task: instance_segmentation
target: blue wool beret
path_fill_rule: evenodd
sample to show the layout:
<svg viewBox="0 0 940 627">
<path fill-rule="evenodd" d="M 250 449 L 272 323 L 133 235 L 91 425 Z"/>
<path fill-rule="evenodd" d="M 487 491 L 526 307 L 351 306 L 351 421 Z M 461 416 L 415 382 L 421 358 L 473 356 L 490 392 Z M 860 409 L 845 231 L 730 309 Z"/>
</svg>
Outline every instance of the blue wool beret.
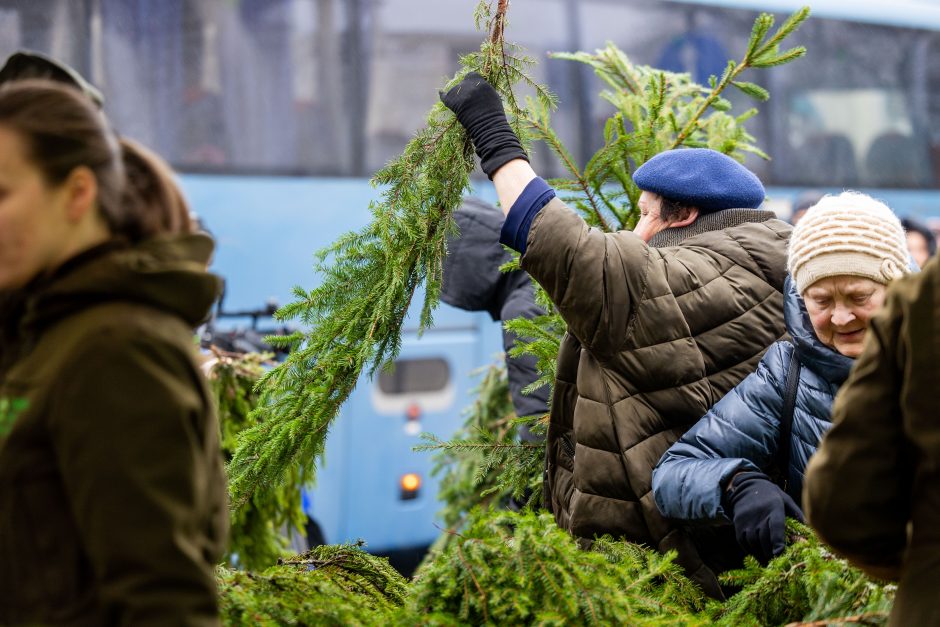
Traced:
<svg viewBox="0 0 940 627">
<path fill-rule="evenodd" d="M 765 190 L 758 177 L 732 158 L 714 150 L 702 148 L 684 148 L 665 151 L 654 156 L 634 172 L 633 180 L 641 190 L 652 192 L 685 205 L 696 206 L 704 213 L 731 208 L 758 208 L 765 200 Z"/>
</svg>

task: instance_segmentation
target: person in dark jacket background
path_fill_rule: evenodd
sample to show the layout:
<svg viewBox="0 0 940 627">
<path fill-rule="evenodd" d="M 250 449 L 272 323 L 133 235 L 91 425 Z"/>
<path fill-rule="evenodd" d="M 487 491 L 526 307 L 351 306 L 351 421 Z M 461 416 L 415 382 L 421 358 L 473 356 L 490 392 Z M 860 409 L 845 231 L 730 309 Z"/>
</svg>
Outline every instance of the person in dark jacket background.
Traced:
<svg viewBox="0 0 940 627">
<path fill-rule="evenodd" d="M 908 250 L 911 256 L 920 268 L 924 267 L 929 259 L 935 255 L 937 251 L 937 241 L 932 231 L 924 224 L 918 220 L 910 217 L 906 217 L 901 221 L 906 233 Z"/>
<path fill-rule="evenodd" d="M 200 234 L 164 234 L 138 241 L 142 205 L 130 203 L 120 147 L 102 114 L 77 90 L 46 81 L 24 80 L 0 87 L 0 259 L 0 290 L 20 294 L 25 307 L 3 324 L 16 326 L 17 341 L 0 347 L 4 364 L 0 381 L 0 624 L 218 624 L 218 607 L 214 568 L 223 551 L 226 529 L 225 483 L 219 446 L 219 430 L 210 395 L 197 364 L 191 329 L 207 315 L 221 283 L 205 271 L 213 242 Z"/>
<path fill-rule="evenodd" d="M 896 626 L 940 626 L 940 599 L 936 596 L 940 574 L 940 414 L 937 397 L 940 381 L 940 264 L 933 259 L 919 275 L 900 280 L 889 289 L 885 306 L 872 322 L 866 347 L 833 406 L 833 424 L 807 468 L 804 495 L 807 519 L 825 542 L 870 576 L 899 582 L 889 624 Z"/>
<path fill-rule="evenodd" d="M 510 260 L 510 255 L 499 242 L 499 235 L 503 222 L 503 214 L 497 208 L 477 198 L 468 197 L 453 216 L 460 232 L 448 240 L 448 253 L 443 265 L 441 301 L 466 311 L 487 311 L 494 321 L 505 322 L 519 317 L 532 318 L 544 314 L 544 310 L 536 304 L 534 287 L 528 274 L 523 271 L 501 272 L 499 268 Z M 520 417 L 543 415 L 548 412 L 549 386 L 540 387 L 527 395 L 521 391 L 538 379 L 535 356 L 510 357 L 509 352 L 515 343 L 515 335 L 503 327 L 503 339 L 509 387 L 516 415 Z M 530 439 L 527 429 L 522 437 Z"/>
<path fill-rule="evenodd" d="M 784 550 L 786 516 L 802 519 L 800 507 L 804 468 L 830 425 L 830 411 L 835 394 L 846 378 L 863 345 L 869 320 L 883 302 L 887 283 L 908 271 L 905 238 L 901 224 L 888 207 L 864 194 L 845 192 L 837 196 L 826 196 L 806 212 L 791 234 L 788 264 L 791 274 L 785 304 L 786 324 L 792 340 L 775 343 L 761 361 L 757 370 L 742 381 L 666 452 L 653 474 L 653 492 L 661 513 L 674 520 L 722 523 L 732 522 L 741 547 L 764 563 Z M 791 369 L 799 375 L 789 393 L 794 395 L 789 441 L 782 441 L 787 428 L 781 428 Z M 781 476 L 777 483 L 771 479 L 775 470 Z M 775 468 L 781 461 L 787 468 Z"/>
<path fill-rule="evenodd" d="M 710 596 L 722 597 L 718 581 L 687 533 L 661 516 L 651 496 L 651 471 L 667 448 L 716 401 L 754 369 L 767 347 L 783 336 L 783 289 L 789 226 L 761 208 L 765 190 L 757 177 L 729 156 L 707 149 L 676 149 L 655 156 L 634 172 L 634 180 L 643 192 L 638 203 L 641 216 L 633 232 L 604 233 L 590 227 L 555 196 L 554 190 L 533 171 L 518 138 L 508 123 L 499 94 L 480 75 L 472 73 L 441 97 L 469 134 L 484 171 L 492 179 L 506 219 L 499 240 L 522 253 L 521 265 L 546 291 L 568 326 L 560 345 L 546 447 L 545 501 L 559 525 L 587 544 L 600 534 L 611 534 L 664 551 L 677 550 L 677 561 Z M 734 545 L 734 536 L 722 540 Z"/>
</svg>

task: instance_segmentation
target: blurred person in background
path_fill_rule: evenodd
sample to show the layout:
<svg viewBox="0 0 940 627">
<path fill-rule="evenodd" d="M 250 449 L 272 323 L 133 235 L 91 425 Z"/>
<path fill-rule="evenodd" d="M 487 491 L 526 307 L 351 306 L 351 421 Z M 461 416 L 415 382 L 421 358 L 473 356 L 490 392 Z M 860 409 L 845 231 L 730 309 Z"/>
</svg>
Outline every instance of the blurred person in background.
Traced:
<svg viewBox="0 0 940 627">
<path fill-rule="evenodd" d="M 907 217 L 902 220 L 902 224 L 905 229 L 908 249 L 911 256 L 921 269 L 926 265 L 927 261 L 936 254 L 937 248 L 937 241 L 934 235 L 927 225 L 911 217 Z"/>
<path fill-rule="evenodd" d="M 48 79 L 79 90 L 99 110 L 104 102 L 101 93 L 78 73 L 68 66 L 41 54 L 29 51 L 19 51 L 9 56 L 0 70 L 0 86 L 14 81 L 35 78 Z M 16 322 L 22 314 L 23 303 L 15 291 L 0 289 L 0 375 L 5 367 L 5 356 L 11 355 L 11 348 L 17 337 Z"/>
<path fill-rule="evenodd" d="M 23 307 L 1 313 L 3 326 L 15 328 L 15 340 L 0 347 L 0 554 L 0 624 L 218 624 L 218 607 L 214 568 L 223 552 L 226 529 L 225 484 L 219 447 L 219 429 L 211 398 L 196 361 L 191 329 L 206 317 L 220 287 L 218 278 L 205 272 L 212 245 L 210 238 L 190 233 L 181 208 L 161 197 L 160 186 L 173 184 L 150 167 L 138 148 L 126 142 L 123 149 L 92 101 L 76 88 L 43 80 L 17 80 L 0 87 L 0 253 L 0 292 L 16 294 Z M 153 220 L 153 201 L 161 213 L 178 218 Z"/>
<path fill-rule="evenodd" d="M 503 222 L 502 211 L 480 199 L 469 197 L 453 216 L 460 232 L 448 239 L 448 251 L 442 271 L 441 301 L 467 311 L 486 311 L 494 321 L 506 322 L 520 317 L 533 318 L 546 312 L 535 303 L 535 289 L 529 276 L 523 271 L 501 272 L 500 267 L 511 260 L 511 256 L 499 242 L 499 235 Z M 549 386 L 544 386 L 527 395 L 521 390 L 538 380 L 535 356 L 510 357 L 509 352 L 515 344 L 516 336 L 503 327 L 503 339 L 509 387 L 516 415 L 520 417 L 541 416 L 548 412 Z M 523 438 L 532 439 L 531 433 L 524 428 Z"/>
<path fill-rule="evenodd" d="M 795 226 L 803 216 L 807 210 L 819 202 L 825 195 L 823 192 L 816 190 L 806 190 L 798 195 L 794 201 L 790 219 L 790 223 Z"/>
<path fill-rule="evenodd" d="M 804 468 L 830 424 L 830 412 L 834 397 L 861 352 L 871 317 L 883 304 L 887 284 L 909 271 L 904 232 L 898 219 L 886 205 L 861 193 L 845 192 L 837 196 L 826 196 L 808 210 L 794 229 L 790 240 L 785 318 L 791 341 L 779 341 L 766 352 L 757 369 L 723 398 L 665 454 L 653 474 L 653 493 L 660 511 L 670 519 L 703 524 L 733 524 L 740 547 L 764 564 L 785 549 L 785 518 L 804 519 L 800 507 Z"/>
<path fill-rule="evenodd" d="M 936 395 L 940 382 L 940 265 L 933 259 L 919 275 L 900 280 L 889 289 L 885 308 L 873 319 L 865 348 L 833 406 L 833 424 L 807 468 L 803 503 L 809 523 L 835 551 L 874 578 L 899 582 L 889 624 L 899 626 L 940 625 L 940 601 L 936 595 L 940 578 L 940 414 Z"/>
</svg>

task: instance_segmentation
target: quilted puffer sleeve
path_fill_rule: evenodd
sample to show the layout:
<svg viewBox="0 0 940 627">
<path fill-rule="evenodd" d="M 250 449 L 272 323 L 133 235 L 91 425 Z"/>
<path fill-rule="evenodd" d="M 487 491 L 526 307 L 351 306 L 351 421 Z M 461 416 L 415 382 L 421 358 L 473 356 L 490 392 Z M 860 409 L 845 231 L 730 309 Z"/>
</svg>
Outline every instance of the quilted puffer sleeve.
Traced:
<svg viewBox="0 0 940 627">
<path fill-rule="evenodd" d="M 722 491 L 735 473 L 742 471 L 767 471 L 777 453 L 786 372 L 794 349 L 789 342 L 777 342 L 768 351 L 755 371 L 743 380 L 723 398 L 667 451 L 653 472 L 652 482 L 655 501 L 660 511 L 668 518 L 683 520 L 729 520 L 722 506 Z"/>
<path fill-rule="evenodd" d="M 596 355 L 602 356 L 618 352 L 626 338 L 630 317 L 636 304 L 642 296 L 647 284 L 647 274 L 651 268 L 649 248 L 640 238 L 630 232 L 606 233 L 589 226 L 560 200 L 555 197 L 538 213 L 529 232 L 526 251 L 520 264 L 547 292 L 567 324 L 569 332 L 586 348 Z"/>
</svg>

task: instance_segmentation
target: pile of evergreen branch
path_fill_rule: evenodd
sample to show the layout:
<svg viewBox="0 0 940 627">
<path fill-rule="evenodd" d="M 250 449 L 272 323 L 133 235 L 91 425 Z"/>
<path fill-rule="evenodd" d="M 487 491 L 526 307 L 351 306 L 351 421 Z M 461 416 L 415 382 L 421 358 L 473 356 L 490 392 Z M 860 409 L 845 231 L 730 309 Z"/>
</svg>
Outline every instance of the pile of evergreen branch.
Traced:
<svg viewBox="0 0 940 627">
<path fill-rule="evenodd" d="M 272 565 L 281 557 L 285 556 L 289 541 L 285 533 L 298 533 L 303 530 L 306 518 L 301 507 L 301 488 L 306 482 L 302 469 L 296 467 L 289 470 L 282 482 L 254 493 L 249 500 L 249 505 L 231 513 L 228 550 L 223 563 L 253 570 L 259 570 Z M 270 365 L 271 355 L 251 353 L 245 354 L 228 353 L 213 349 L 214 363 L 207 374 L 220 420 L 222 449 L 226 462 L 233 456 L 239 434 L 257 424 L 260 414 L 254 411 L 258 400 L 255 385 L 263 374 L 265 365 Z"/>
<path fill-rule="evenodd" d="M 390 625 L 404 602 L 407 582 L 389 564 L 387 559 L 374 557 L 354 545 L 322 546 L 256 574 L 218 567 L 218 579 L 220 588 L 222 621 L 227 625 Z"/>
<path fill-rule="evenodd" d="M 712 603 L 709 609 L 709 617 L 718 624 L 730 626 L 747 625 L 779 625 L 818 621 L 822 624 L 886 624 L 896 589 L 895 585 L 874 583 L 860 571 L 837 557 L 804 525 L 790 519 L 788 523 L 789 546 L 784 553 L 763 567 L 752 557 L 747 557 L 743 569 L 722 574 L 721 581 L 743 589 L 724 604 Z"/>
<path fill-rule="evenodd" d="M 749 559 L 743 569 L 725 574 L 724 581 L 743 588 L 725 603 L 708 601 L 673 561 L 673 554 L 663 556 L 650 549 L 605 537 L 594 542 L 590 550 L 582 550 L 573 538 L 558 528 L 549 514 L 475 510 L 464 527 L 444 549 L 432 555 L 409 584 L 382 558 L 373 557 L 354 545 L 321 547 L 257 574 L 218 569 L 224 622 L 231 625 L 331 624 L 386 625 L 586 624 L 755 626 L 796 624 L 886 624 L 896 586 L 875 583 L 828 551 L 805 526 L 790 522 L 790 546 L 765 568 Z"/>
<path fill-rule="evenodd" d="M 696 619 L 692 613 L 703 606 L 701 593 L 672 562 L 672 558 L 632 544 L 600 540 L 591 551 L 582 551 L 571 536 L 557 527 L 550 514 L 495 512 L 477 512 L 444 551 L 432 558 L 418 571 L 407 601 L 408 613 L 419 624 L 554 624 L 627 625 L 708 624 L 704 619 Z"/>
</svg>

